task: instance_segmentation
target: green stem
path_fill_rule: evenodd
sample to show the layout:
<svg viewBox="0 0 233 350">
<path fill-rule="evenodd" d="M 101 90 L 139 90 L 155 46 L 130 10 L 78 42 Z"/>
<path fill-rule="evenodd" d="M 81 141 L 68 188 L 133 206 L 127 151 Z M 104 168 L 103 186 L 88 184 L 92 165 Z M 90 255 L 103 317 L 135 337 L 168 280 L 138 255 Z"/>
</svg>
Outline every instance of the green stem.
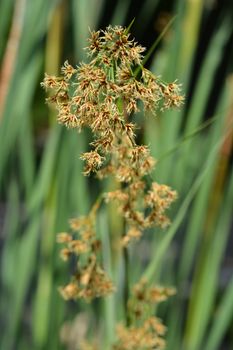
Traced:
<svg viewBox="0 0 233 350">
<path fill-rule="evenodd" d="M 124 281 L 124 303 L 125 315 L 126 325 L 129 326 L 130 324 L 130 319 L 128 311 L 129 290 L 129 278 L 130 274 L 129 263 L 129 254 L 127 249 L 126 246 L 123 250 L 123 254 L 125 270 Z"/>
</svg>

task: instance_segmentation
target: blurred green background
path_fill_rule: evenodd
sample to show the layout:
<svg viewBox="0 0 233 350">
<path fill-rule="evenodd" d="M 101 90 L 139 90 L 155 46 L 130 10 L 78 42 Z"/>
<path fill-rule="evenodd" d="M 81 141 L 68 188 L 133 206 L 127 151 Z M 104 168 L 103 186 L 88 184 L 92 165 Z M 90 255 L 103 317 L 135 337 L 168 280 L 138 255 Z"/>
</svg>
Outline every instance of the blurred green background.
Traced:
<svg viewBox="0 0 233 350">
<path fill-rule="evenodd" d="M 153 155 L 158 161 L 155 180 L 170 185 L 179 192 L 179 198 L 170 213 L 172 224 L 168 230 L 149 232 L 145 239 L 131 250 L 131 259 L 137 256 L 138 265 L 131 263 L 132 279 L 136 280 L 143 271 L 148 278 L 164 285 L 176 285 L 177 295 L 159 308 L 158 313 L 168 326 L 167 350 L 229 350 L 233 348 L 233 239 L 232 234 L 233 192 L 232 144 L 233 104 L 233 2 L 225 0 L 143 0 L 66 0 L 1 0 L 0 5 L 0 249 L 1 256 L 0 350 L 54 349 L 64 349 L 59 338 L 61 327 L 65 321 L 73 319 L 77 313 L 86 311 L 84 304 L 65 303 L 59 295 L 57 289 L 59 285 L 66 283 L 69 273 L 65 264 L 60 261 L 58 249 L 55 240 L 56 233 L 67 229 L 68 218 L 87 212 L 99 191 L 104 188 L 91 179 L 84 178 L 79 154 L 87 148 L 89 133 L 78 134 L 73 131 L 68 131 L 56 124 L 56 113 L 45 105 L 45 94 L 40 85 L 45 71 L 50 74 L 58 74 L 62 63 L 67 59 L 74 65 L 85 58 L 83 47 L 87 47 L 88 27 L 95 29 L 103 28 L 110 24 L 127 25 L 135 18 L 131 31 L 139 43 L 149 48 L 162 32 L 169 20 L 176 16 L 172 25 L 163 37 L 146 66 L 169 82 L 178 79 L 187 98 L 182 110 L 163 113 L 157 117 L 138 118 L 142 131 L 142 141 L 150 146 Z M 111 335 L 115 307 L 118 300 L 114 299 L 103 304 L 98 302 L 88 307 L 91 329 L 104 329 Z M 102 211 L 99 224 L 104 243 L 106 268 L 121 279 L 122 269 L 110 265 L 113 260 L 109 246 L 108 234 L 114 235 L 118 228 L 111 211 L 108 217 Z M 75 338 L 66 348 L 75 349 L 74 343 L 85 320 L 79 321 Z"/>
</svg>

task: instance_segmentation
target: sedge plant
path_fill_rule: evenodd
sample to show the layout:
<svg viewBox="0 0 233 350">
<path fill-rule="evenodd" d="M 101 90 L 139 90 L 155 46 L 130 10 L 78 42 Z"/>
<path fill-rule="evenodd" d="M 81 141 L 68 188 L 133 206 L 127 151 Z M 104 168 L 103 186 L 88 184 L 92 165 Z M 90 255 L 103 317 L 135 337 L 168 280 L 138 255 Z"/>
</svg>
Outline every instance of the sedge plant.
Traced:
<svg viewBox="0 0 233 350">
<path fill-rule="evenodd" d="M 96 232 L 97 228 L 96 221 L 100 205 L 115 202 L 124 223 L 124 229 L 118 243 L 126 263 L 129 247 L 142 239 L 147 230 L 156 227 L 166 228 L 170 223 L 166 211 L 177 196 L 176 192 L 166 185 L 152 181 L 152 175 L 156 162 L 150 153 L 149 147 L 137 142 L 137 125 L 134 117 L 140 110 L 144 114 L 156 115 L 156 111 L 179 107 L 183 102 L 183 98 L 180 94 L 180 87 L 176 82 L 166 83 L 159 77 L 154 75 L 143 66 L 143 52 L 146 50 L 132 39 L 127 29 L 120 26 L 108 26 L 106 30 L 90 32 L 89 44 L 86 50 L 90 63 L 81 63 L 75 68 L 66 61 L 61 69 L 61 76 L 45 75 L 42 85 L 49 92 L 48 103 L 54 104 L 58 112 L 57 121 L 69 128 L 77 129 L 80 133 L 84 128 L 89 128 L 93 135 L 89 150 L 81 155 L 81 159 L 85 161 L 84 176 L 95 175 L 98 180 L 111 179 L 116 186 L 113 190 L 100 194 L 88 214 L 70 220 L 70 230 L 59 234 L 57 240 L 62 246 L 60 253 L 64 261 L 75 261 L 76 268 L 67 284 L 58 289 L 65 300 L 76 300 L 80 299 L 91 303 L 95 298 L 104 297 L 112 293 L 117 293 L 118 287 L 105 270 L 102 263 L 103 245 Z M 161 320 L 155 316 L 155 306 L 174 293 L 174 289 L 152 285 L 145 279 L 141 279 L 130 289 L 125 273 L 125 319 L 120 321 L 116 328 L 115 338 L 110 348 L 116 350 L 144 350 L 165 348 L 164 334 L 166 329 Z M 82 343 L 79 349 L 95 349 L 89 343 Z"/>
</svg>

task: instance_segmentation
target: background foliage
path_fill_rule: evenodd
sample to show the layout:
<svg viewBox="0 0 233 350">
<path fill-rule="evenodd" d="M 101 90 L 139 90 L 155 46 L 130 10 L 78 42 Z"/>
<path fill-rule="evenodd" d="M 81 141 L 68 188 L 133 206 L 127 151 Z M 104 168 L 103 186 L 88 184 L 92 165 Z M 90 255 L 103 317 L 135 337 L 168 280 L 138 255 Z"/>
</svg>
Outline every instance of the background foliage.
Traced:
<svg viewBox="0 0 233 350">
<path fill-rule="evenodd" d="M 167 340 L 167 350 L 229 349 L 233 348 L 233 313 L 232 242 L 231 232 L 232 222 L 233 184 L 232 153 L 233 91 L 232 63 L 233 59 L 233 5 L 231 1 L 178 0 L 174 1 L 147 0 L 143 1 L 123 0 L 114 1 L 94 0 L 47 1 L 43 0 L 0 0 L 0 55 L 1 69 L 0 92 L 0 169 L 1 269 L 1 293 L 0 306 L 2 335 L 0 341 L 0 348 L 5 350 L 46 349 L 62 349 L 59 335 L 62 324 L 84 310 L 84 305 L 67 304 L 58 296 L 57 287 L 64 282 L 67 272 L 64 264 L 60 261 L 55 238 L 55 233 L 66 229 L 68 218 L 86 213 L 100 189 L 93 179 L 83 178 L 79 153 L 85 150 L 89 136 L 65 130 L 56 124 L 54 111 L 48 109 L 44 102 L 45 97 L 40 85 L 44 72 L 57 74 L 65 58 L 75 65 L 85 57 L 84 50 L 89 27 L 93 29 L 103 28 L 109 24 L 128 25 L 136 17 L 131 32 L 141 44 L 149 48 L 172 17 L 177 16 L 171 27 L 157 47 L 155 53 L 147 64 L 154 73 L 161 75 L 167 81 L 177 80 L 183 84 L 186 102 L 182 110 L 169 112 L 155 118 L 139 119 L 142 129 L 140 137 L 151 147 L 153 155 L 158 161 L 155 179 L 160 182 L 169 184 L 179 192 L 179 197 L 170 215 L 173 222 L 168 230 L 148 233 L 147 240 L 135 246 L 131 253 L 131 260 L 136 255 L 139 259 L 138 266 L 134 264 L 131 271 L 132 283 L 142 273 L 161 284 L 177 286 L 177 295 L 157 311 L 164 318 L 168 327 Z M 112 211 L 108 216 L 103 212 L 100 218 L 100 229 L 105 245 L 105 267 L 120 280 L 122 272 L 121 264 L 116 264 L 109 248 L 108 233 L 116 234 L 119 228 Z M 105 304 L 95 303 L 90 322 L 92 331 L 105 325 L 106 338 L 111 336 L 117 301 L 108 299 Z"/>
</svg>

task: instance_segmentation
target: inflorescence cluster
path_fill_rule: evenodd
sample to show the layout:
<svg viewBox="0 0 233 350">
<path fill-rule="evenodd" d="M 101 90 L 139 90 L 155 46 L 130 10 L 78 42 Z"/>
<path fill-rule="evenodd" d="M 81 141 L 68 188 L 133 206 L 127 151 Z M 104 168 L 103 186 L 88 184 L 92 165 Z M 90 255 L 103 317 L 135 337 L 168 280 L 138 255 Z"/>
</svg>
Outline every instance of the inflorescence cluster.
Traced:
<svg viewBox="0 0 233 350">
<path fill-rule="evenodd" d="M 46 75 L 42 84 L 46 90 L 52 91 L 46 102 L 54 104 L 58 111 L 58 122 L 69 128 L 75 128 L 80 132 L 84 126 L 90 128 L 93 134 L 93 140 L 89 151 L 80 156 L 85 162 L 84 175 L 95 173 L 99 180 L 110 176 L 119 184 L 115 190 L 104 194 L 102 198 L 105 202 L 116 201 L 120 212 L 125 221 L 126 232 L 122 236 L 121 244 L 124 249 L 133 241 L 140 239 L 144 230 L 156 226 L 164 228 L 170 223 L 165 211 L 176 198 L 176 192 L 167 186 L 153 181 L 151 175 L 155 165 L 155 160 L 150 154 L 149 147 L 136 144 L 136 126 L 133 116 L 142 109 L 146 112 L 155 114 L 158 109 L 162 110 L 173 107 L 178 107 L 183 103 L 183 98 L 179 92 L 179 86 L 175 82 L 167 84 L 153 74 L 143 66 L 143 53 L 145 49 L 130 38 L 128 31 L 120 26 L 114 27 L 110 26 L 104 31 L 90 32 L 89 45 L 86 49 L 89 57 L 89 63 L 82 63 L 74 68 L 66 61 L 61 70 L 61 77 Z M 83 298 L 89 300 L 109 293 L 114 290 L 114 286 L 101 266 L 98 257 L 101 246 L 100 242 L 96 239 L 95 224 L 95 216 L 100 203 L 98 202 L 87 216 L 72 220 L 70 226 L 73 233 L 63 233 L 58 236 L 58 241 L 65 245 L 61 252 L 62 259 L 67 260 L 75 254 L 78 258 L 77 270 L 69 284 L 59 289 L 65 299 Z M 128 334 L 122 325 L 118 330 L 119 340 L 114 349 L 120 350 L 127 349 L 122 344 L 127 337 L 133 338 L 132 333 L 138 332 L 138 328 L 132 328 Z M 157 319 L 151 318 L 143 323 L 145 334 L 152 334 L 148 330 L 157 329 L 156 334 L 163 334 L 164 330 Z M 129 345 L 128 349 L 138 349 Z M 147 347 L 151 350 L 158 347 Z M 156 339 L 160 341 L 159 335 Z"/>
</svg>

